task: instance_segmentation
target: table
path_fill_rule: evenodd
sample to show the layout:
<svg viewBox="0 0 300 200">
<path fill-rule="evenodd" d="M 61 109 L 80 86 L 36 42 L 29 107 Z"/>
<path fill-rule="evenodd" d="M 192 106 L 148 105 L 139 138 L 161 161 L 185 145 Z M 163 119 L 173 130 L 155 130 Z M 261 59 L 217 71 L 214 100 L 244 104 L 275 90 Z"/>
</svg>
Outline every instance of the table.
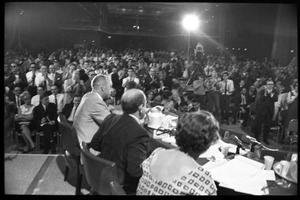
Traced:
<svg viewBox="0 0 300 200">
<path fill-rule="evenodd" d="M 291 183 L 291 187 L 289 188 L 283 188 L 279 186 L 269 188 L 269 195 L 297 195 L 297 184 L 293 183 Z M 153 130 L 151 129 L 147 129 L 149 130 L 150 142 L 150 147 L 152 151 L 156 148 L 160 147 L 168 149 L 173 148 L 177 148 L 171 144 L 165 142 L 160 139 L 154 139 L 153 136 Z M 274 163 L 278 161 L 286 159 L 289 155 L 288 156 L 289 152 L 279 151 L 274 151 L 262 150 L 261 158 L 264 158 L 262 157 L 265 155 L 270 155 L 274 157 L 275 159 Z M 218 189 L 218 195 L 247 195 L 249 194 L 242 193 L 235 191 L 232 189 L 225 188 L 220 186 L 218 182 L 216 182 L 216 185 Z M 204 158 L 198 158 L 197 161 L 198 164 L 203 165 L 210 161 Z M 268 186 L 271 186 L 273 183 L 273 181 L 267 181 Z M 281 178 L 282 177 L 278 176 L 275 172 L 275 176 L 276 180 Z M 263 160 L 261 159 L 259 162 L 263 162 Z"/>
</svg>

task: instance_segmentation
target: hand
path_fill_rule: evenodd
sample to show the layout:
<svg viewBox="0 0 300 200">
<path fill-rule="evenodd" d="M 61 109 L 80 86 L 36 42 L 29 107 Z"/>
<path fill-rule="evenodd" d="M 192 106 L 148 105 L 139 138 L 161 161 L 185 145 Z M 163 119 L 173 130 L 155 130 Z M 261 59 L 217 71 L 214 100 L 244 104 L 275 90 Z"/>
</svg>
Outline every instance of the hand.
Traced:
<svg viewBox="0 0 300 200">
<path fill-rule="evenodd" d="M 51 121 L 47 124 L 54 125 L 55 123 L 55 121 L 53 120 Z"/>
<path fill-rule="evenodd" d="M 45 123 L 47 120 L 44 116 L 41 120 L 41 123 Z"/>
</svg>

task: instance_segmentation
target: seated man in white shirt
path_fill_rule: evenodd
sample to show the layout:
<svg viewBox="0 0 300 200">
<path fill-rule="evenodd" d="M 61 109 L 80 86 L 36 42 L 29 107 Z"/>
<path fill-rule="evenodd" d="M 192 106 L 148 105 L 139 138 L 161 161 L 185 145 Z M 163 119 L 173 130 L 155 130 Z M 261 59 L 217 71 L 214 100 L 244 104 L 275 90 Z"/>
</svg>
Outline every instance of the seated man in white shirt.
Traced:
<svg viewBox="0 0 300 200">
<path fill-rule="evenodd" d="M 31 104 L 35 106 L 38 106 L 40 103 L 40 97 L 45 91 L 44 87 L 42 86 L 38 86 L 37 89 L 37 95 L 33 96 L 31 100 Z"/>
<path fill-rule="evenodd" d="M 52 103 L 56 104 L 57 108 L 57 112 L 58 114 L 61 113 L 64 106 L 64 94 L 60 93 L 58 93 L 58 89 L 57 84 L 56 86 L 55 84 L 51 86 L 51 93 L 52 93 L 49 97 L 49 102 Z"/>
</svg>

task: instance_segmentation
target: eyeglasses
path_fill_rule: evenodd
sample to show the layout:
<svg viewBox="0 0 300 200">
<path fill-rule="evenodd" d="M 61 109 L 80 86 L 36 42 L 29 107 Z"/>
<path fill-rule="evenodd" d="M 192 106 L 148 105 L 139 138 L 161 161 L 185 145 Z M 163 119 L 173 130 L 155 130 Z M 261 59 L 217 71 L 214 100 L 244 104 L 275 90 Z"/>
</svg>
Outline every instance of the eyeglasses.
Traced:
<svg viewBox="0 0 300 200">
<path fill-rule="evenodd" d="M 273 84 L 266 84 L 269 85 L 275 85 Z"/>
</svg>

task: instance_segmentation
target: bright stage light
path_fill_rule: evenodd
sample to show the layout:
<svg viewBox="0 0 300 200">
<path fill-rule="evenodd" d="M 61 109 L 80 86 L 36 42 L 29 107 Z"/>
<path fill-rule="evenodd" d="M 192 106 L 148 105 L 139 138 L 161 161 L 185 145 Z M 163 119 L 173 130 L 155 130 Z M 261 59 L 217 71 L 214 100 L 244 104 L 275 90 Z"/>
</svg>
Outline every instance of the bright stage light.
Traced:
<svg viewBox="0 0 300 200">
<path fill-rule="evenodd" d="M 188 31 L 193 31 L 197 29 L 198 29 L 199 25 L 200 25 L 200 21 L 198 17 L 198 16 L 191 14 L 187 15 L 183 18 L 182 24 L 184 28 Z"/>
</svg>

